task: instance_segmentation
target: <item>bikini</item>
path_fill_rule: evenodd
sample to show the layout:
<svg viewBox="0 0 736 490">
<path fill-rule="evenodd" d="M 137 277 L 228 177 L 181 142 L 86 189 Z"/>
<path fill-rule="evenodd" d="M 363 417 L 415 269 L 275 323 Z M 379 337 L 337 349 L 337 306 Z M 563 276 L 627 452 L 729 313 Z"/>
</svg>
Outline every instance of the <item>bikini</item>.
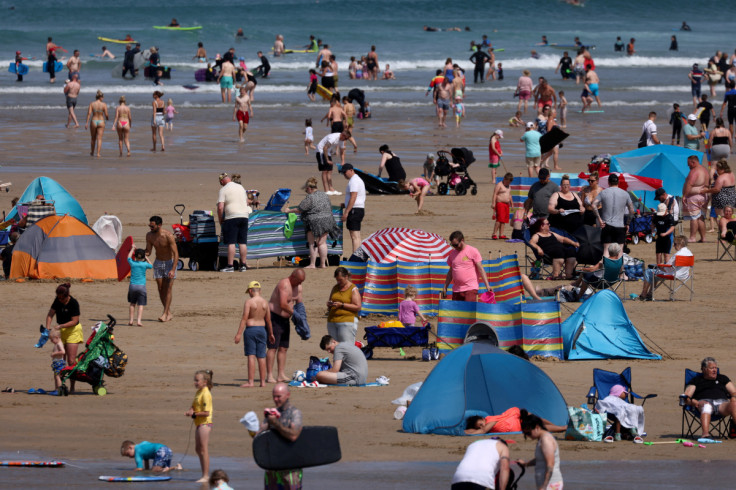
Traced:
<svg viewBox="0 0 736 490">
<path fill-rule="evenodd" d="M 93 109 L 92 116 L 92 120 L 91 122 L 96 126 L 94 127 L 98 127 L 102 124 L 104 128 L 105 121 L 104 116 L 104 111 L 98 111 Z M 102 119 L 97 119 L 96 120 L 95 115 L 99 115 Z"/>
</svg>

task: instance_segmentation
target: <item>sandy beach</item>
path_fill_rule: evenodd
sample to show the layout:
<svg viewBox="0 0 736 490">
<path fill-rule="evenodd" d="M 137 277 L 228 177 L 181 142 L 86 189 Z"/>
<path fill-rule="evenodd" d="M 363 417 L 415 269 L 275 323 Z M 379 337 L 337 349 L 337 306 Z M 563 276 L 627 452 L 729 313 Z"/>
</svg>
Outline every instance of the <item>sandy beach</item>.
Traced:
<svg viewBox="0 0 736 490">
<path fill-rule="evenodd" d="M 127 282 L 73 282 L 71 293 L 80 302 L 86 338 L 90 326 L 110 314 L 119 319 L 114 341 L 130 356 L 125 376 L 107 381 L 108 396 L 96 397 L 88 385 L 78 384 L 79 392 L 69 397 L 32 396 L 22 393 L 0 395 L 5 434 L 0 440 L 0 451 L 35 451 L 53 458 L 118 459 L 121 440 L 159 440 L 181 455 L 186 448 L 191 422 L 184 414 L 193 399 L 192 375 L 199 369 L 214 370 L 214 427 L 209 446 L 211 456 L 251 459 L 251 439 L 238 421 L 245 412 L 271 406 L 270 388 L 239 388 L 247 375 L 242 346 L 233 344 L 248 281 L 260 280 L 266 296 L 291 269 L 263 259 L 256 269 L 234 274 L 181 271 L 174 287 L 173 321 L 163 324 L 155 321 L 161 310 L 150 273 L 143 327 L 127 327 Z M 219 172 L 241 173 L 245 188 L 260 190 L 263 203 L 277 187 L 293 188 L 292 206 L 304 197 L 299 189 L 307 177 L 317 176 L 313 153 L 305 157 L 301 135 L 305 116 L 318 120 L 327 108 L 318 104 L 306 114 L 302 109 L 258 111 L 243 145 L 237 145 L 231 105 L 211 110 L 188 110 L 178 121 L 173 133 L 166 133 L 166 153 L 150 154 L 149 109 L 133 110 L 132 158 L 117 158 L 117 136 L 108 128 L 101 159 L 88 157 L 89 135 L 85 130 L 64 130 L 65 111 L 0 111 L 1 178 L 14 184 L 10 192 L 0 195 L 0 207 L 9 211 L 11 197 L 18 196 L 33 178 L 43 175 L 56 179 L 80 201 L 91 223 L 106 212 L 120 217 L 125 233 L 142 245 L 150 215 L 161 215 L 167 229 L 179 220 L 173 204 L 184 203 L 189 210 L 215 210 Z M 731 262 L 715 262 L 715 234 L 708 234 L 707 243 L 689 245 L 696 258 L 694 301 L 624 302 L 627 312 L 638 329 L 674 358 L 660 361 L 536 362 L 557 383 L 569 406 L 584 403 L 594 367 L 618 371 L 632 365 L 634 391 L 659 395 L 645 404 L 648 441 L 667 441 L 680 436 L 681 411 L 676 397 L 683 391 L 684 368 L 698 369 L 702 357 L 715 356 L 723 374 L 736 377 L 736 362 L 731 354 L 733 324 Z M 467 242 L 486 254 L 524 253 L 523 245 L 492 241 L 490 169 L 486 165 L 488 136 L 497 126 L 505 130 L 505 163 L 516 176 L 523 172 L 520 130 L 500 126 L 507 112 L 475 116 L 460 129 L 436 130 L 431 106 L 405 110 L 387 110 L 356 126 L 359 152 L 346 160 L 372 171 L 379 165 L 378 146 L 385 143 L 400 155 L 409 175 L 419 175 L 423 154 L 450 146 L 470 146 L 478 158 L 470 173 L 479 185 L 478 196 L 429 196 L 425 215 L 415 216 L 415 203 L 406 196 L 368 196 L 363 236 L 387 226 L 408 226 L 447 236 L 457 228 L 464 232 Z M 389 387 L 363 388 L 292 389 L 292 402 L 303 411 L 305 424 L 338 426 L 345 461 L 459 461 L 472 438 L 403 434 L 390 404 L 409 384 L 423 380 L 436 363 L 422 363 L 419 348 L 412 348 L 403 359 L 396 350 L 380 349 L 369 363 L 369 380 L 381 375 L 391 378 Z M 58 281 L 0 282 L 2 302 L 0 384 L 21 391 L 34 387 L 53 388 L 48 349 L 33 349 Z M 615 121 L 571 116 L 560 165 L 572 175 L 583 170 L 593 153 L 619 153 L 634 148 L 646 111 L 616 117 Z M 605 444 L 559 441 L 562 461 L 717 460 L 732 459 L 732 443 L 713 445 L 704 450 L 688 450 L 678 445 L 644 446 L 627 443 Z M 292 340 L 286 371 L 305 370 L 309 355 L 321 355 L 318 340 L 326 332 L 325 301 L 333 283 L 332 270 L 309 270 L 303 287 L 313 338 L 308 341 Z M 530 459 L 535 445 L 516 435 L 511 456 Z M 632 255 L 654 263 L 654 245 L 632 245 Z M 626 293 L 639 292 L 642 283 L 628 283 Z M 344 192 L 345 180 L 335 172 L 336 188 Z M 359 337 L 373 323 L 361 319 Z M 326 132 L 315 125 L 316 139 Z M 342 203 L 342 196 L 332 198 L 333 204 Z"/>
</svg>

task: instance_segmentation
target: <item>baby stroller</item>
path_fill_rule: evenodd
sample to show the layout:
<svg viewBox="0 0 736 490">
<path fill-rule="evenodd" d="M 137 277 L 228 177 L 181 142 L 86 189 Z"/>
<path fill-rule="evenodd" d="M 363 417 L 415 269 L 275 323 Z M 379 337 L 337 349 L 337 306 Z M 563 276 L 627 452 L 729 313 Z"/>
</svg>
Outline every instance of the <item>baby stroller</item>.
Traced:
<svg viewBox="0 0 736 490">
<path fill-rule="evenodd" d="M 64 382 L 69 379 L 89 383 L 93 388 L 94 393 L 102 397 L 108 392 L 104 386 L 103 375 L 116 378 L 121 377 L 124 373 L 127 362 L 127 355 L 120 350 L 113 342 L 113 331 L 116 321 L 111 315 L 107 315 L 109 320 L 107 324 L 100 322 L 95 326 L 93 331 L 86 343 L 86 350 L 77 357 L 77 363 L 72 366 L 68 366 L 61 370 L 60 375 L 62 383 L 60 391 L 63 396 L 68 396 L 69 391 Z"/>
<path fill-rule="evenodd" d="M 477 186 L 470 176 L 467 169 L 475 160 L 472 151 L 464 148 L 454 148 L 449 152 L 442 150 L 438 151 L 438 161 L 436 162 L 435 173 L 439 178 L 446 178 L 446 182 L 440 182 L 438 189 L 439 195 L 444 195 L 448 194 L 450 189 L 454 189 L 456 195 L 460 196 L 466 194 L 469 188 L 472 195 L 477 195 Z"/>
</svg>

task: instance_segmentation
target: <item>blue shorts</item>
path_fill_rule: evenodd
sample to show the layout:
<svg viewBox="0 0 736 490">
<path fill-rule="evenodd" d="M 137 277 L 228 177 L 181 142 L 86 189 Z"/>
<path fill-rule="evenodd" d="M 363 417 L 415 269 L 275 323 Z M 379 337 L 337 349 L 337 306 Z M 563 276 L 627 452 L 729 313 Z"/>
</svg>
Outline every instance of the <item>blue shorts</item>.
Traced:
<svg viewBox="0 0 736 490">
<path fill-rule="evenodd" d="M 267 331 L 265 326 L 252 326 L 247 328 L 246 326 L 244 338 L 244 352 L 246 356 L 254 355 L 258 358 L 266 358 Z"/>
<path fill-rule="evenodd" d="M 588 84 L 590 89 L 590 93 L 595 97 L 597 97 L 599 92 L 599 89 L 598 84 L 593 83 L 589 83 L 591 84 Z"/>
<path fill-rule="evenodd" d="M 222 76 L 220 79 L 220 87 L 224 89 L 232 89 L 234 85 L 232 76 Z"/>
<path fill-rule="evenodd" d="M 701 98 L 701 85 L 692 85 L 691 88 L 691 93 L 693 97 Z"/>
<path fill-rule="evenodd" d="M 128 302 L 132 305 L 147 306 L 147 294 L 145 285 L 140 285 L 130 284 L 127 298 Z"/>
<path fill-rule="evenodd" d="M 156 467 L 167 468 L 171 466 L 172 452 L 169 447 L 163 446 L 156 451 L 155 457 L 153 461 L 153 466 Z"/>
<path fill-rule="evenodd" d="M 59 359 L 52 361 L 51 365 L 52 371 L 56 374 L 60 374 L 61 371 L 66 367 L 66 363 L 64 359 Z"/>
</svg>

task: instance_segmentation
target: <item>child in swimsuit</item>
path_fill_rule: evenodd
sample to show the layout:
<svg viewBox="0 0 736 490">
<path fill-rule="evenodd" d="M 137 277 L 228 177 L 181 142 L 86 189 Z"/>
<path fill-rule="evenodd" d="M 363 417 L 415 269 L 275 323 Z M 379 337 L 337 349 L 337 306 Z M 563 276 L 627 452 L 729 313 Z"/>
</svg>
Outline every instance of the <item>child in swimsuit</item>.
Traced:
<svg viewBox="0 0 736 490">
<path fill-rule="evenodd" d="M 513 117 L 509 119 L 509 126 L 512 127 L 523 127 L 525 123 L 522 119 L 522 115 L 521 111 L 517 111 Z"/>
<path fill-rule="evenodd" d="M 460 127 L 460 121 L 465 115 L 465 108 L 462 102 L 462 97 L 457 96 L 455 102 L 454 107 L 456 123 L 456 127 Z"/>
<path fill-rule="evenodd" d="M 386 64 L 385 70 L 383 75 L 383 79 L 386 80 L 395 80 L 396 78 L 393 72 L 390 68 L 390 64 Z"/>
<path fill-rule="evenodd" d="M 409 181 L 401 179 L 398 184 L 401 189 L 409 192 L 410 197 L 416 200 L 418 205 L 417 214 L 420 214 L 424 202 L 424 198 L 429 192 L 431 186 L 428 181 L 421 177 L 416 178 Z"/>
<path fill-rule="evenodd" d="M 165 110 L 165 128 L 169 128 L 169 131 L 173 131 L 173 124 L 174 114 L 178 114 L 173 104 L 173 101 L 170 97 L 167 102 L 167 106 Z"/>
<path fill-rule="evenodd" d="M 558 111 L 560 115 L 561 127 L 564 128 L 566 127 L 567 103 L 564 93 L 564 91 L 559 91 L 559 96 Z"/>
<path fill-rule="evenodd" d="M 317 149 L 313 144 L 313 133 L 312 122 L 311 118 L 305 119 L 305 138 L 304 142 L 305 152 L 308 156 L 309 149 Z"/>
</svg>

